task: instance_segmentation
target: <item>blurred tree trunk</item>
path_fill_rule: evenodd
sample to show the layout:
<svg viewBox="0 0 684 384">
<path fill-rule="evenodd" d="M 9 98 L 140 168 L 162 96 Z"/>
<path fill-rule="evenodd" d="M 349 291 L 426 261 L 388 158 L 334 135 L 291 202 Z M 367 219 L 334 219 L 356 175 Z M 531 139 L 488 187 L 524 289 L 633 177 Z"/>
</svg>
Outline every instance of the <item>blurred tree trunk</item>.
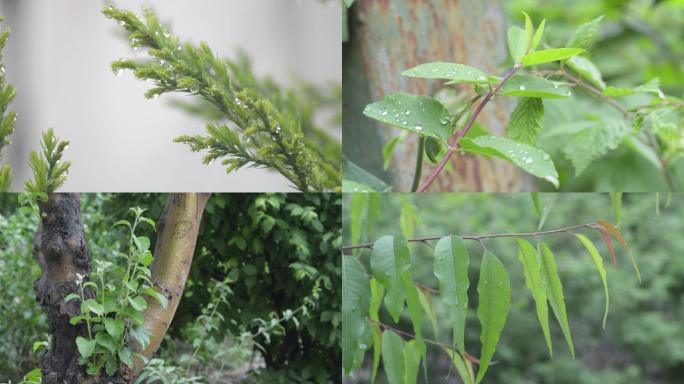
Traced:
<svg viewBox="0 0 684 384">
<path fill-rule="evenodd" d="M 47 314 L 51 344 L 42 362 L 43 384 L 133 382 L 141 370 L 140 360 L 136 360 L 137 366 L 132 369 L 122 367 L 120 377 L 112 378 L 89 376 L 77 362 L 79 355 L 75 340 L 79 336 L 88 337 L 84 324 L 70 325 L 70 318 L 80 315 L 80 305 L 76 299 L 65 304 L 64 298 L 71 293 L 78 293 L 78 281 L 79 275 L 87 282 L 90 271 L 90 258 L 80 215 L 80 198 L 78 194 L 64 194 L 57 193 L 49 195 L 47 202 L 39 202 L 41 222 L 34 241 L 34 254 L 42 269 L 42 275 L 34 286 L 37 299 Z M 143 350 L 140 346 L 132 345 L 135 350 L 150 358 L 155 353 L 170 324 L 183 292 L 192 261 L 202 214 L 210 194 L 185 193 L 170 195 L 158 223 L 157 238 L 153 262 L 151 266 L 152 280 L 155 288 L 169 298 L 169 305 L 165 311 L 155 300 L 148 300 L 148 307 L 144 314 L 146 328 L 152 332 L 150 345 Z M 93 296 L 86 290 L 86 296 Z"/>
<path fill-rule="evenodd" d="M 398 191 L 409 191 L 413 177 L 418 140 L 415 134 L 397 147 L 388 172 L 382 171 L 382 147 L 402 131 L 381 125 L 363 116 L 362 111 L 366 104 L 393 92 L 401 91 L 425 95 L 434 95 L 440 83 L 400 76 L 403 70 L 427 62 L 442 61 L 463 63 L 481 68 L 489 73 L 499 75 L 502 70 L 496 67 L 507 58 L 505 17 L 502 3 L 492 0 L 357 0 L 349 14 L 350 40 L 343 47 L 343 75 L 344 149 L 346 157 L 384 179 Z M 533 187 L 531 179 L 511 165 L 500 160 L 488 159 L 482 156 L 458 155 L 452 157 L 450 172 L 443 172 L 429 191 L 513 191 L 528 190 Z M 494 134 L 504 135 L 508 115 L 513 106 L 512 102 L 502 98 L 488 104 L 478 121 Z M 423 168 L 423 179 L 434 166 L 425 160 Z"/>
</svg>

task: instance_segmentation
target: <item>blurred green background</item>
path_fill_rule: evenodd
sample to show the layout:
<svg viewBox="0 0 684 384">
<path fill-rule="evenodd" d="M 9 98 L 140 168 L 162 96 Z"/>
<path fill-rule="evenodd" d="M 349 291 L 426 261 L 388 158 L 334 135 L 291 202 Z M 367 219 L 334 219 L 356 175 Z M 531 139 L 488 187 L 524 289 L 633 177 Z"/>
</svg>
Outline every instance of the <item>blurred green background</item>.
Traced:
<svg viewBox="0 0 684 384">
<path fill-rule="evenodd" d="M 522 267 L 518 259 L 516 241 L 510 238 L 485 240 L 486 247 L 500 258 L 510 272 L 512 292 L 511 309 L 494 358 L 498 362 L 488 370 L 484 383 L 558 383 L 562 384 L 651 383 L 681 383 L 684 373 L 684 194 L 673 194 L 667 207 L 668 195 L 644 194 L 625 194 L 623 200 L 621 230 L 640 266 L 643 282 L 639 285 L 626 253 L 616 242 L 617 266 L 608 263 L 609 255 L 598 231 L 581 231 L 594 242 L 606 261 L 611 304 L 605 331 L 601 327 L 604 301 L 600 278 L 587 251 L 575 237 L 569 234 L 546 235 L 543 239 L 555 253 L 564 290 L 569 320 L 577 357 L 572 359 L 555 319 L 551 316 L 554 357 L 549 357 L 529 290 L 525 287 Z M 538 220 L 529 194 L 462 194 L 383 194 L 377 222 L 363 232 L 361 242 L 374 241 L 382 235 L 406 233 L 413 237 L 454 234 L 485 234 L 535 231 Z M 604 220 L 615 221 L 609 194 L 558 194 L 544 229 L 551 229 Z M 471 261 L 469 271 L 471 300 L 466 329 L 466 343 L 469 353 L 479 357 L 479 323 L 475 313 L 477 280 L 482 249 L 475 241 L 467 243 Z M 415 281 L 431 287 L 438 287 L 432 272 L 432 248 L 414 243 L 410 245 L 412 254 L 412 274 Z M 446 380 L 450 368 L 449 360 L 441 350 L 429 346 L 428 365 L 431 383 L 458 382 L 455 372 Z M 345 196 L 343 215 L 343 237 L 345 245 L 350 243 L 350 196 Z M 369 351 L 364 367 L 351 382 L 368 382 L 372 357 Z M 450 326 L 442 320 L 439 324 L 439 339 L 449 343 Z M 446 318 L 445 309 L 437 296 L 433 300 L 438 321 Z M 423 330 L 426 338 L 436 339 L 430 323 L 426 318 Z M 411 331 L 410 320 L 406 313 L 398 327 Z M 363 251 L 360 256 L 368 268 L 369 251 Z M 394 324 L 386 313 L 381 313 L 381 320 L 387 324 Z M 542 201 L 554 200 L 554 194 L 542 194 Z M 383 374 L 379 382 L 386 382 Z"/>
<path fill-rule="evenodd" d="M 607 85 L 633 87 L 659 77 L 663 93 L 681 98 L 684 94 L 684 0 L 509 0 L 501 2 L 507 12 L 510 25 L 523 25 L 522 11 L 528 12 L 536 24 L 546 17 L 546 26 L 542 42 L 555 47 L 564 45 L 568 38 L 579 25 L 604 15 L 597 38 L 587 50 L 587 56 L 598 66 Z M 632 146 L 623 144 L 598 159 L 576 178 L 572 166 L 560 151 L 565 144 L 550 134 L 556 126 L 575 121 L 590 119 L 596 116 L 611 116 L 615 119 L 622 117 L 616 111 L 594 98 L 578 92 L 571 100 L 545 100 L 546 114 L 538 144 L 552 156 L 561 177 L 561 185 L 564 191 L 663 191 L 669 188 L 661 172 L 642 154 Z M 684 161 L 681 157 L 672 164 L 671 171 L 676 190 L 684 189 Z M 636 95 L 620 99 L 627 107 L 649 103 L 650 96 Z M 681 113 L 674 118 L 680 135 L 684 135 Z"/>
<path fill-rule="evenodd" d="M 341 290 L 339 256 L 341 241 L 341 196 L 337 194 L 213 194 L 207 204 L 200 228 L 193 263 L 183 296 L 166 338 L 152 364 L 146 371 L 150 378 L 141 382 L 170 384 L 251 382 L 266 383 L 320 383 L 339 382 L 341 355 L 339 348 L 341 322 L 339 312 Z M 17 194 L 0 194 L 0 357 L 0 383 L 10 380 L 15 383 L 28 371 L 39 366 L 42 352 L 32 353 L 32 343 L 46 339 L 47 323 L 33 292 L 33 283 L 40 275 L 40 267 L 31 256 L 38 218 L 33 213 L 18 209 Z M 147 208 L 146 216 L 158 221 L 168 194 L 82 194 L 82 218 L 91 257 L 115 261 L 114 256 L 127 241 L 120 227 L 112 228 L 114 221 L 130 218 L 130 207 Z M 296 320 L 284 321 L 282 329 L 270 330 L 251 340 L 241 342 L 244 332 L 257 333 L 263 324 L 303 305 L 306 296 L 315 303 L 307 308 L 309 314 L 296 313 Z M 214 317 L 208 318 L 219 291 L 226 293 L 227 303 L 221 303 Z M 139 234 L 150 237 L 154 248 L 155 233 L 144 225 Z M 193 369 L 187 369 L 190 357 L 201 340 Z"/>
</svg>

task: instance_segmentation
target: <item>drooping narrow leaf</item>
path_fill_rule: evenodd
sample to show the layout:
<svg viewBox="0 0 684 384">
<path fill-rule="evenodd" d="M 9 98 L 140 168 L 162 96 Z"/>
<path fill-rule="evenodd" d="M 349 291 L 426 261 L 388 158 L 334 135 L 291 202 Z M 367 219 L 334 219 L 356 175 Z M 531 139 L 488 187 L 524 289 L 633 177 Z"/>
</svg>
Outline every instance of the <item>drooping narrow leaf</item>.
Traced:
<svg viewBox="0 0 684 384">
<path fill-rule="evenodd" d="M 565 338 L 572 356 L 574 359 L 574 348 L 567 316 L 562 285 L 558 273 L 554 255 L 546 244 L 541 242 L 541 261 L 542 281 L 547 292 L 548 299 L 555 316 L 560 326 Z"/>
<path fill-rule="evenodd" d="M 442 299 L 446 305 L 453 331 L 453 344 L 461 351 L 465 351 L 464 337 L 466 317 L 468 306 L 468 297 L 467 293 L 469 286 L 468 271 L 469 257 L 463 240 L 457 236 L 448 236 L 439 240 L 435 247 L 434 254 L 434 263 L 433 272 L 439 283 L 439 292 Z"/>
<path fill-rule="evenodd" d="M 570 58 L 566 61 L 566 65 L 574 71 L 579 75 L 601 90 L 605 89 L 606 85 L 602 78 L 601 74 L 599 70 L 594 63 L 585 57 L 581 56 L 575 56 Z"/>
<path fill-rule="evenodd" d="M 422 357 L 426 355 L 426 346 L 422 334 L 423 314 L 419 299 L 417 290 L 411 278 L 409 271 L 405 271 L 402 275 L 402 280 L 404 284 L 406 295 L 406 300 L 409 313 L 412 322 L 416 345 Z"/>
<path fill-rule="evenodd" d="M 598 29 L 600 23 L 604 16 L 600 16 L 595 19 L 582 25 L 576 29 L 566 44 L 566 47 L 575 48 L 585 48 L 588 44 L 593 38 Z"/>
<path fill-rule="evenodd" d="M 433 62 L 420 65 L 402 72 L 403 76 L 419 78 L 438 79 L 444 79 L 449 80 L 454 83 L 488 83 L 487 74 L 478 68 L 462 64 L 442 62 Z"/>
<path fill-rule="evenodd" d="M 371 322 L 371 326 L 373 327 L 373 343 L 374 347 L 373 358 L 373 367 L 371 379 L 371 383 L 375 382 L 380 361 L 382 347 L 381 344 L 381 336 L 382 332 L 378 324 L 379 322 L 379 312 L 384 296 L 384 287 L 373 277 L 370 282 L 370 289 L 371 293 L 369 311 L 369 318 L 375 322 Z"/>
<path fill-rule="evenodd" d="M 477 312 L 481 325 L 481 333 L 480 338 L 482 345 L 479 368 L 476 382 L 480 384 L 486 373 L 490 362 L 493 356 L 506 320 L 510 306 L 511 292 L 509 277 L 506 269 L 496 256 L 489 251 L 485 251 L 482 261 L 478 286 L 479 303 Z"/>
<path fill-rule="evenodd" d="M 464 384 L 475 384 L 475 379 L 472 373 L 472 369 L 470 366 L 470 362 L 462 357 L 459 353 L 455 353 L 451 350 L 446 348 L 442 348 L 445 352 L 450 358 L 454 365 L 460 377 Z"/>
<path fill-rule="evenodd" d="M 382 357 L 383 365 L 389 384 L 403 384 L 406 370 L 405 365 L 405 359 L 404 354 L 405 344 L 401 337 L 391 331 L 387 330 L 382 333 Z"/>
<path fill-rule="evenodd" d="M 409 252 L 406 241 L 403 237 L 383 236 L 375 242 L 371 256 L 370 263 L 373 275 L 386 290 L 385 300 L 384 301 L 387 309 L 395 322 L 398 322 L 404 307 L 405 293 L 405 289 L 402 279 L 402 274 L 410 268 L 410 259 Z"/>
<path fill-rule="evenodd" d="M 496 136 L 480 136 L 473 139 L 464 137 L 459 141 L 461 149 L 467 152 L 483 154 L 500 158 L 511 162 L 526 171 L 553 184 L 557 188 L 559 185 L 558 175 L 551 157 L 540 149 L 505 138 Z"/>
<path fill-rule="evenodd" d="M 406 366 L 404 382 L 406 384 L 416 384 L 421 358 L 421 353 L 420 348 L 416 340 L 411 340 L 406 342 L 404 351 L 405 365 Z"/>
<path fill-rule="evenodd" d="M 519 250 L 518 257 L 524 268 L 525 284 L 529 289 L 535 302 L 536 309 L 539 322 L 546 341 L 550 356 L 552 357 L 553 353 L 549 327 L 547 296 L 546 291 L 542 282 L 541 273 L 541 267 L 537 257 L 538 253 L 532 244 L 524 240 L 518 240 Z"/>
<path fill-rule="evenodd" d="M 583 244 L 588 251 L 594 262 L 596 266 L 602 281 L 604 291 L 605 301 L 605 307 L 603 319 L 603 328 L 605 329 L 607 317 L 609 310 L 609 292 L 607 283 L 606 272 L 602 258 L 593 243 L 585 236 L 581 234 L 576 233 L 575 235 Z"/>
<path fill-rule="evenodd" d="M 369 303 L 370 291 L 368 279 L 364 270 L 360 264 L 354 257 L 343 255 L 342 282 L 342 314 L 343 342 L 342 346 L 343 352 L 343 367 L 346 374 L 348 374 L 354 369 L 358 367 L 362 364 L 362 355 L 359 357 L 359 350 L 365 350 L 361 346 L 361 342 L 366 324 L 366 315 L 369 309 Z"/>
<path fill-rule="evenodd" d="M 556 61 L 564 60 L 566 59 L 584 52 L 584 49 L 578 48 L 558 48 L 554 49 L 549 49 L 537 51 L 524 56 L 522 59 L 522 64 L 526 66 L 539 64 Z"/>
<path fill-rule="evenodd" d="M 507 128 L 507 136 L 514 140 L 525 144 L 534 145 L 539 134 L 542 128 L 541 124 L 544 113 L 544 106 L 541 98 L 521 98 L 510 117 Z"/>
<path fill-rule="evenodd" d="M 532 37 L 534 30 L 532 22 L 530 17 L 526 12 L 522 11 L 522 12 L 525 17 L 525 41 L 528 48 L 525 52 L 529 52 L 531 47 Z"/>
<path fill-rule="evenodd" d="M 515 26 L 511 26 L 508 31 L 508 40 L 509 50 L 512 58 L 515 63 L 519 63 L 526 52 L 528 47 L 528 42 L 525 38 L 525 32 L 522 28 Z"/>
<path fill-rule="evenodd" d="M 531 198 L 535 212 L 537 216 L 541 216 L 542 214 L 542 208 L 540 199 L 539 194 L 539 192 L 532 192 L 531 194 Z"/>
<path fill-rule="evenodd" d="M 395 93 L 385 97 L 380 101 L 367 105 L 363 112 L 366 116 L 402 129 L 422 135 L 430 136 L 439 139 L 443 141 L 447 141 L 451 132 L 451 124 L 452 118 L 449 112 L 440 102 L 433 98 L 424 96 L 418 96 L 406 93 Z"/>
<path fill-rule="evenodd" d="M 613 225 L 603 220 L 598 220 L 597 224 L 606 229 L 607 232 L 611 234 L 623 247 L 627 252 L 638 279 L 639 283 L 641 283 L 641 277 L 640 272 L 638 266 L 629 246 L 620 233 Z"/>
<path fill-rule="evenodd" d="M 439 339 L 439 329 L 435 312 L 432 304 L 432 300 L 430 292 L 427 292 L 422 289 L 418 287 L 417 291 L 419 300 L 424 312 L 428 318 L 431 323 L 435 335 L 435 339 Z"/>
</svg>

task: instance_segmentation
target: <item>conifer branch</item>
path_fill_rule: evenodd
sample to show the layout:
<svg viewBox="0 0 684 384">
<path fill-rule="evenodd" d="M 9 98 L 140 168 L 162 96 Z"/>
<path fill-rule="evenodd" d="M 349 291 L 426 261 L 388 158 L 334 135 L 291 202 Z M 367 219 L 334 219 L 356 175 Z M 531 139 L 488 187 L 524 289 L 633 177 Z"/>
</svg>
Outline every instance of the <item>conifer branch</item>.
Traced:
<svg viewBox="0 0 684 384">
<path fill-rule="evenodd" d="M 244 166 L 269 168 L 279 172 L 301 191 L 338 190 L 341 184 L 339 167 L 341 156 L 340 143 L 313 123 L 312 112 L 318 105 L 314 102 L 300 101 L 307 96 L 303 92 L 284 91 L 271 80 L 257 80 L 251 71 L 249 62 L 244 55 L 233 61 L 217 57 L 205 42 L 196 46 L 190 43 L 183 43 L 163 26 L 151 10 L 143 8 L 143 19 L 132 12 L 109 5 L 103 11 L 106 17 L 116 20 L 127 32 L 129 41 L 134 50 L 146 49 L 152 60 L 121 59 L 112 63 L 112 69 L 117 74 L 124 70 L 132 70 L 137 79 L 154 81 L 155 86 L 146 92 L 146 98 L 156 98 L 164 93 L 177 92 L 198 96 L 213 106 L 219 114 L 219 121 L 207 125 L 207 135 L 185 136 L 176 137 L 175 142 L 187 144 L 192 151 L 207 151 L 203 161 L 207 165 L 219 159 L 229 173 Z"/>
<path fill-rule="evenodd" d="M 10 137 L 14 132 L 16 124 L 16 112 L 7 110 L 9 105 L 14 99 L 16 92 L 12 85 L 5 83 L 5 68 L 2 62 L 2 52 L 9 37 L 11 32 L 8 27 L 0 33 L 0 155 L 3 148 L 11 143 Z M 8 164 L 0 165 L 0 192 L 5 192 L 9 190 L 11 179 L 11 169 Z M 0 17 L 0 23 L 4 18 Z"/>
<path fill-rule="evenodd" d="M 69 142 L 60 140 L 54 133 L 51 127 L 47 132 L 43 133 L 43 137 L 41 143 L 42 151 L 39 155 L 35 150 L 31 152 L 29 163 L 34 175 L 34 180 L 26 181 L 25 188 L 27 192 L 35 194 L 51 194 L 65 182 L 68 174 L 71 163 L 68 161 L 62 162 L 62 156 L 64 151 L 68 148 Z"/>
</svg>

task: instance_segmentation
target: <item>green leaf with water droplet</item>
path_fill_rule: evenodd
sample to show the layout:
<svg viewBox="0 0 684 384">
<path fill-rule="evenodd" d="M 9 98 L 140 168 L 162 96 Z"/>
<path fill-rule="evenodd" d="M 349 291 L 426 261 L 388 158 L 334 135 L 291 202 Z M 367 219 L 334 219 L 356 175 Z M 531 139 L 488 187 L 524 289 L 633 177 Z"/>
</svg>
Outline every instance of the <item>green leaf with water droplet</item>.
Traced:
<svg viewBox="0 0 684 384">
<path fill-rule="evenodd" d="M 553 98 L 566 98 L 572 95 L 568 86 L 563 83 L 553 82 L 544 78 L 534 76 L 526 74 L 518 74 L 511 77 L 503 86 L 500 92 L 501 95 L 510 96 L 530 97 Z"/>
<path fill-rule="evenodd" d="M 575 56 L 585 51 L 584 49 L 578 48 L 556 48 L 554 49 L 549 49 L 536 51 L 527 55 L 522 58 L 522 64 L 526 66 L 535 65 L 550 62 L 564 60 L 570 57 Z"/>
<path fill-rule="evenodd" d="M 365 349 L 361 348 L 362 339 L 366 325 L 366 318 L 369 308 L 369 303 L 370 291 L 368 279 L 365 271 L 358 261 L 354 257 L 344 255 L 342 262 L 342 341 L 343 367 L 346 374 L 348 374 L 354 369 L 360 367 L 363 362 L 363 356 Z"/>
<path fill-rule="evenodd" d="M 512 139 L 525 144 L 534 145 L 537 137 L 542 128 L 541 124 L 544 113 L 544 106 L 541 98 L 521 98 L 511 115 L 507 128 L 507 135 Z"/>
<path fill-rule="evenodd" d="M 537 315 L 551 358 L 553 355 L 552 344 L 549 327 L 547 296 L 546 291 L 542 283 L 541 272 L 541 267 L 537 257 L 538 253 L 536 249 L 528 242 L 524 240 L 518 240 L 519 248 L 518 257 L 524 268 L 525 283 L 530 291 L 535 302 Z"/>
<path fill-rule="evenodd" d="M 508 31 L 508 39 L 509 51 L 514 62 L 516 63 L 520 63 L 522 58 L 525 54 L 528 48 L 528 42 L 525 37 L 526 36 L 525 32 L 522 28 L 515 26 L 511 26 Z"/>
<path fill-rule="evenodd" d="M 460 147 L 463 151 L 474 153 L 487 155 L 497 157 L 511 162 L 526 171 L 553 184 L 557 189 L 559 185 L 558 175 L 553 162 L 548 154 L 538 148 L 523 144 L 510 139 L 494 136 L 481 136 L 473 139 L 463 138 L 459 141 Z"/>
<path fill-rule="evenodd" d="M 477 314 L 481 324 L 481 331 L 480 338 L 482 345 L 479 368 L 476 382 L 480 384 L 486 373 L 490 362 L 495 352 L 500 336 L 505 324 L 510 306 L 511 292 L 509 276 L 506 269 L 496 256 L 489 251 L 485 251 L 482 261 L 477 291 L 479 299 Z"/>
<path fill-rule="evenodd" d="M 565 337 L 567 343 L 572 356 L 574 359 L 574 349 L 564 301 L 563 288 L 558 273 L 554 255 L 545 243 L 541 242 L 541 260 L 542 282 L 546 290 L 550 305 Z"/>
<path fill-rule="evenodd" d="M 433 272 L 439 283 L 439 292 L 442 299 L 446 305 L 449 318 L 453 331 L 453 344 L 461 351 L 465 351 L 464 337 L 466 317 L 468 306 L 468 297 L 467 293 L 469 286 L 468 272 L 469 258 L 464 242 L 459 236 L 447 236 L 439 240 L 435 247 L 434 254 L 434 259 Z"/>
<path fill-rule="evenodd" d="M 451 125 L 452 117 L 446 108 L 438 101 L 430 97 L 413 95 L 406 93 L 395 93 L 385 97 L 383 100 L 367 105 L 364 110 L 364 115 L 390 125 L 422 135 L 434 137 L 443 141 L 447 141 L 451 133 Z"/>
<path fill-rule="evenodd" d="M 405 291 L 405 287 L 402 280 L 402 276 L 410 267 L 410 256 L 406 241 L 402 236 L 383 236 L 374 243 L 373 249 L 370 260 L 372 274 L 385 289 L 386 293 L 384 301 L 387 309 L 395 322 L 398 322 L 404 307 Z"/>
<path fill-rule="evenodd" d="M 419 78 L 438 79 L 443 79 L 450 80 L 450 83 L 468 83 L 479 84 L 488 83 L 488 77 L 486 73 L 479 69 L 474 67 L 462 64 L 442 62 L 433 62 L 420 65 L 402 72 L 403 76 Z"/>
<path fill-rule="evenodd" d="M 601 90 L 605 89 L 606 85 L 598 68 L 592 61 L 585 57 L 581 56 L 575 56 L 570 58 L 566 61 L 566 65 L 580 76 Z"/>
<path fill-rule="evenodd" d="M 382 333 L 382 359 L 385 373 L 386 373 L 389 384 L 404 384 L 404 382 L 406 371 L 405 356 L 404 352 L 405 344 L 401 337 L 391 331 L 387 330 Z"/>
<path fill-rule="evenodd" d="M 605 329 L 607 317 L 609 310 L 609 292 L 607 283 L 606 272 L 602 258 L 599 253 L 594 244 L 585 236 L 581 234 L 576 233 L 575 235 L 583 244 L 588 251 L 594 262 L 601 278 L 603 286 L 605 299 L 605 306 L 603 320 L 603 328 Z"/>
</svg>

